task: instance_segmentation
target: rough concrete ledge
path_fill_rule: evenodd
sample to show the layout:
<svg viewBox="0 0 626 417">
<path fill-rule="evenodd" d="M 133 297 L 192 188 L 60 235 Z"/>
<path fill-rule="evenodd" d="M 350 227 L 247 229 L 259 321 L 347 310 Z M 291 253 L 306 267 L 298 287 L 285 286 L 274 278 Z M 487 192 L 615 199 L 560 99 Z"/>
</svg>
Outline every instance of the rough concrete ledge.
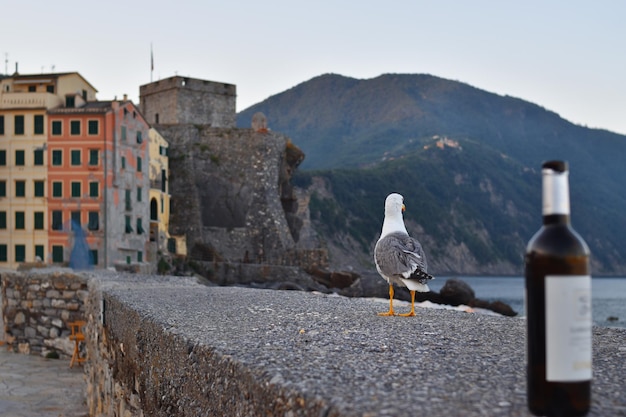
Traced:
<svg viewBox="0 0 626 417">
<path fill-rule="evenodd" d="M 88 401 L 92 415 L 204 416 L 250 416 L 273 415 L 298 416 L 527 416 L 525 373 L 525 323 L 523 319 L 490 316 L 434 309 L 418 309 L 416 318 L 379 317 L 375 314 L 386 309 L 386 303 L 370 299 L 353 299 L 305 292 L 261 290 L 227 287 L 207 287 L 177 278 L 132 277 L 111 274 L 93 277 L 92 306 L 100 296 L 104 301 L 104 328 L 98 329 L 97 311 L 91 311 L 91 320 L 96 323 L 90 335 L 90 363 L 87 367 Z M 594 327 L 594 371 L 592 416 L 626 415 L 623 376 L 626 372 L 626 330 Z"/>
</svg>

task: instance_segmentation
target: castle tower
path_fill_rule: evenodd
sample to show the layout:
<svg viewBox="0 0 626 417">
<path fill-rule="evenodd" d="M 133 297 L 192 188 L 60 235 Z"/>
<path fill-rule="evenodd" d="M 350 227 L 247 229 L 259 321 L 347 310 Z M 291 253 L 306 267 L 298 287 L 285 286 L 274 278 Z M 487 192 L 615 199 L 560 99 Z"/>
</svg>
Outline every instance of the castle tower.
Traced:
<svg viewBox="0 0 626 417">
<path fill-rule="evenodd" d="M 183 124 L 194 124 L 225 128 L 236 128 L 236 85 L 178 76 L 175 76 L 140 86 L 140 110 L 149 123 L 158 125 Z"/>
</svg>

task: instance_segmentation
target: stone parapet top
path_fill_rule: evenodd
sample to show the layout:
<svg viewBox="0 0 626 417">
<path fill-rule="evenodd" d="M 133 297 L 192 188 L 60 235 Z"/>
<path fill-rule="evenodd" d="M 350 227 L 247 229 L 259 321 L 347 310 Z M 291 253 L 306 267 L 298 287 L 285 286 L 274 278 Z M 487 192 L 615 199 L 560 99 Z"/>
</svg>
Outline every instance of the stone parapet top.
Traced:
<svg viewBox="0 0 626 417">
<path fill-rule="evenodd" d="M 141 323 L 129 323 L 129 329 L 110 329 L 111 339 L 136 327 L 148 333 L 149 329 L 161 329 L 167 343 L 142 343 L 137 351 L 143 360 L 158 358 L 142 375 L 155 375 L 158 367 L 168 367 L 168 357 L 175 357 L 178 362 L 170 384 L 173 389 L 159 388 L 178 408 L 188 410 L 187 414 L 176 414 L 171 405 L 168 413 L 179 415 L 218 415 L 210 404 L 219 404 L 219 410 L 237 410 L 244 415 L 252 410 L 267 412 L 267 402 L 282 402 L 281 406 L 274 404 L 272 410 L 292 410 L 292 415 L 357 416 L 454 416 L 526 416 L 525 347 L 525 322 L 523 318 L 509 318 L 435 309 L 419 308 L 415 317 L 379 317 L 376 313 L 387 309 L 386 300 L 348 298 L 307 292 L 261 290 L 232 287 L 208 287 L 194 283 L 190 278 L 169 277 L 163 278 L 114 274 L 92 274 L 102 291 L 104 299 L 135 312 Z M 626 330 L 595 327 L 593 331 L 594 359 L 593 404 L 590 416 L 624 415 L 626 411 L 623 377 L 626 373 Z M 197 372 L 200 377 L 181 377 L 181 372 Z M 224 369 L 214 375 L 206 369 Z M 136 340 L 150 340 L 149 336 L 141 335 Z M 201 398 L 187 398 L 201 391 Z M 144 408 L 150 397 L 143 395 Z M 228 382 L 229 375 L 240 383 Z M 130 355 L 131 347 L 127 345 L 125 355 Z"/>
</svg>

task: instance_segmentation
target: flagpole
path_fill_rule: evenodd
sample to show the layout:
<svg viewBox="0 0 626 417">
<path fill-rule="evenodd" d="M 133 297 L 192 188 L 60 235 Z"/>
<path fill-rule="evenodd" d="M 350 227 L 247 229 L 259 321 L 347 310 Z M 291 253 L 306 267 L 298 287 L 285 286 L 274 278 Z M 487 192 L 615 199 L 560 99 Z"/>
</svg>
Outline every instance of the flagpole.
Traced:
<svg viewBox="0 0 626 417">
<path fill-rule="evenodd" d="M 151 68 L 150 75 L 150 82 L 153 82 L 153 74 L 154 66 L 153 51 L 152 44 L 151 42 L 150 51 Z"/>
</svg>

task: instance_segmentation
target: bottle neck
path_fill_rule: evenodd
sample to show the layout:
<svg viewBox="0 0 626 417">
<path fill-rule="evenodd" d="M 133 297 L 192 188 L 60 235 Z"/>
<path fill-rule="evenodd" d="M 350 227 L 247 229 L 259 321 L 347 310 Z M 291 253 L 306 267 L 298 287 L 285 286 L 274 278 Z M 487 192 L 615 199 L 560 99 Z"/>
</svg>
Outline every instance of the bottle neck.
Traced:
<svg viewBox="0 0 626 417">
<path fill-rule="evenodd" d="M 568 171 L 560 172 L 550 169 L 543 169 L 542 174 L 543 181 L 542 194 L 542 212 L 544 224 L 569 224 L 570 220 L 570 205 L 569 194 Z"/>
</svg>

